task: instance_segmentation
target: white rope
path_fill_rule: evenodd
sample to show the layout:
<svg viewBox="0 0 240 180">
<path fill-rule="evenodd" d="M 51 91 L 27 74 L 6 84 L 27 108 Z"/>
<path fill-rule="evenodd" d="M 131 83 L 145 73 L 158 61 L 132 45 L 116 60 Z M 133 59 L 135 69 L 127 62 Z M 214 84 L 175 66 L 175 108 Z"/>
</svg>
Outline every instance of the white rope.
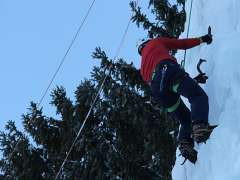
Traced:
<svg viewBox="0 0 240 180">
<path fill-rule="evenodd" d="M 188 25 L 187 32 L 187 39 L 189 37 L 190 25 L 191 20 L 192 10 L 193 0 L 191 0 L 190 10 L 189 15 Z M 185 67 L 186 55 L 187 50 L 185 50 L 184 53 L 184 58 L 181 63 L 181 66 L 184 68 Z"/>
<path fill-rule="evenodd" d="M 191 0 L 190 10 L 189 15 L 188 25 L 187 34 L 187 39 L 189 36 L 190 26 L 191 20 L 192 10 L 193 0 Z M 181 64 L 183 68 L 185 66 L 186 56 L 187 49 L 186 51 L 185 49 L 184 55 L 184 59 Z M 185 163 L 184 165 L 185 179 L 186 180 L 188 180 L 187 173 L 187 168 Z"/>
<path fill-rule="evenodd" d="M 55 180 L 57 180 L 68 158 L 74 146 L 82 131 L 91 112 L 98 98 L 98 97 L 101 93 L 103 89 L 104 84 L 107 78 L 110 74 L 112 66 L 106 68 L 109 68 L 107 73 L 104 78 L 98 91 L 90 108 L 84 120 L 82 125 L 79 130 L 77 135 L 72 144 L 58 172 L 55 178 Z M 115 61 L 118 56 L 123 45 L 125 41 L 127 33 L 128 32 L 131 21 L 131 17 L 126 27 L 123 35 L 121 39 L 121 41 L 118 47 L 115 55 L 113 60 Z M 137 5 L 139 0 L 137 0 L 136 3 Z"/>
<path fill-rule="evenodd" d="M 64 55 L 58 67 L 51 80 L 44 93 L 39 102 L 37 107 L 39 107 L 45 97 L 53 82 L 62 66 L 71 49 L 77 38 L 80 32 L 80 31 L 82 28 L 89 15 L 96 0 L 93 0 L 89 8 L 82 21 L 73 38 Z"/>
</svg>

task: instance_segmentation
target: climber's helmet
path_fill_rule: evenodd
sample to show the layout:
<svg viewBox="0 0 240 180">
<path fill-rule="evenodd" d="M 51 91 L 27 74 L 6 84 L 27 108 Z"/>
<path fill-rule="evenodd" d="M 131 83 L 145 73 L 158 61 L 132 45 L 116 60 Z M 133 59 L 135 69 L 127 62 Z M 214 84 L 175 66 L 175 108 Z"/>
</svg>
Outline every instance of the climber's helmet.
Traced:
<svg viewBox="0 0 240 180">
<path fill-rule="evenodd" d="M 143 49 L 147 43 L 147 41 L 148 43 L 150 39 L 147 39 L 143 38 L 145 39 L 140 39 L 137 44 L 138 52 L 140 56 L 141 54 L 141 53 Z"/>
</svg>

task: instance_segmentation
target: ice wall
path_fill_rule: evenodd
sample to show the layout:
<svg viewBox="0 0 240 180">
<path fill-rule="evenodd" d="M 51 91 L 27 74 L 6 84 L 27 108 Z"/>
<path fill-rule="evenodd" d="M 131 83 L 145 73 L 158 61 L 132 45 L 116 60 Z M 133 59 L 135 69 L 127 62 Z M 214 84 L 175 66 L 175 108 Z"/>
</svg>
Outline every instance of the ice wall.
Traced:
<svg viewBox="0 0 240 180">
<path fill-rule="evenodd" d="M 193 5 L 189 37 L 195 37 L 207 33 L 208 25 L 211 25 L 214 41 L 210 46 L 203 45 L 187 51 L 186 70 L 193 76 L 197 74 L 196 69 L 196 65 L 199 58 L 205 58 L 208 62 L 203 65 L 203 69 L 208 74 L 209 79 L 206 85 L 202 86 L 209 96 L 210 108 L 209 120 L 211 124 L 219 124 L 219 127 L 213 133 L 210 140 L 205 144 L 195 146 L 199 153 L 197 163 L 194 165 L 188 162 L 183 166 L 180 165 L 182 158 L 178 158 L 172 174 L 174 180 L 240 180 L 240 93 L 240 9 L 240 0 L 194 0 Z M 187 0 L 186 12 L 189 12 L 191 0 Z M 176 56 L 180 59 L 184 56 L 180 53 Z M 186 38 L 186 32 L 181 36 Z"/>
</svg>

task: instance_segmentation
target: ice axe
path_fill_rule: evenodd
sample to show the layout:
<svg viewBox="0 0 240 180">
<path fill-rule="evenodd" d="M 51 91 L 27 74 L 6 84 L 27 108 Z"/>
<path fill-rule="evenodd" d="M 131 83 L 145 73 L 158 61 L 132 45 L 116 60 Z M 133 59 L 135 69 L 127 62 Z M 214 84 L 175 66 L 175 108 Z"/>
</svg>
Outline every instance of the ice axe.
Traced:
<svg viewBox="0 0 240 180">
<path fill-rule="evenodd" d="M 208 75 L 207 77 L 206 74 L 202 72 L 202 71 L 200 67 L 203 62 L 207 62 L 206 61 L 205 59 L 200 59 L 197 65 L 197 69 L 199 73 L 199 75 L 198 75 L 194 78 L 193 79 L 198 83 L 205 84 L 207 79 L 208 79 Z"/>
<path fill-rule="evenodd" d="M 206 61 L 205 59 L 200 59 L 197 65 L 197 69 L 200 74 L 202 74 L 203 73 L 200 68 L 200 67 L 203 62 L 207 62 Z M 211 26 L 209 26 L 208 29 L 208 35 L 212 37 L 211 28 Z M 210 42 L 206 43 L 209 44 L 210 44 Z"/>
<path fill-rule="evenodd" d="M 203 62 L 208 62 L 204 59 L 199 59 L 199 61 L 197 65 L 197 69 L 200 75 L 201 75 L 205 74 L 204 75 L 206 74 L 202 72 L 200 68 L 200 67 Z M 208 29 L 208 36 L 212 37 L 211 28 L 211 26 L 209 26 Z M 210 42 L 206 43 L 208 44 L 212 43 Z"/>
<path fill-rule="evenodd" d="M 199 73 L 199 74 L 203 74 L 202 69 L 201 71 L 200 67 L 203 62 L 208 62 L 204 59 L 199 59 L 199 61 L 197 65 L 197 69 Z"/>
</svg>

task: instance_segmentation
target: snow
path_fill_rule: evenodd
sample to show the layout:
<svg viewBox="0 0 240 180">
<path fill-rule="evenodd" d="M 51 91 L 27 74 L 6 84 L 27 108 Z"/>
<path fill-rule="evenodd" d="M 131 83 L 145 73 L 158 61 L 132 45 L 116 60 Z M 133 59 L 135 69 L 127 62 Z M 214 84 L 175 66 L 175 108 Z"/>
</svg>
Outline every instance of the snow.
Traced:
<svg viewBox="0 0 240 180">
<path fill-rule="evenodd" d="M 186 71 L 193 76 L 197 74 L 196 69 L 196 65 L 199 58 L 204 58 L 208 61 L 202 65 L 203 71 L 207 73 L 209 77 L 207 84 L 202 86 L 209 96 L 210 109 L 209 120 L 210 124 L 218 124 L 219 127 L 215 129 L 210 139 L 206 143 L 195 147 L 198 152 L 198 160 L 195 165 L 187 161 L 184 166 L 180 165 L 183 160 L 180 156 L 177 161 L 172 173 L 173 180 L 240 180 L 240 120 L 240 97 L 239 93 L 240 87 L 240 61 L 239 54 L 240 50 L 239 46 L 240 42 L 240 0 L 198 0 L 193 2 L 192 14 L 190 28 L 190 37 L 197 37 L 207 33 L 208 26 L 211 25 L 214 38 L 213 42 L 210 46 L 204 45 L 188 50 L 186 62 Z M 191 0 L 187 1 L 186 11 L 189 11 Z M 180 59 L 184 56 L 180 53 L 176 56 Z M 186 32 L 181 36 L 186 38 Z"/>
</svg>

